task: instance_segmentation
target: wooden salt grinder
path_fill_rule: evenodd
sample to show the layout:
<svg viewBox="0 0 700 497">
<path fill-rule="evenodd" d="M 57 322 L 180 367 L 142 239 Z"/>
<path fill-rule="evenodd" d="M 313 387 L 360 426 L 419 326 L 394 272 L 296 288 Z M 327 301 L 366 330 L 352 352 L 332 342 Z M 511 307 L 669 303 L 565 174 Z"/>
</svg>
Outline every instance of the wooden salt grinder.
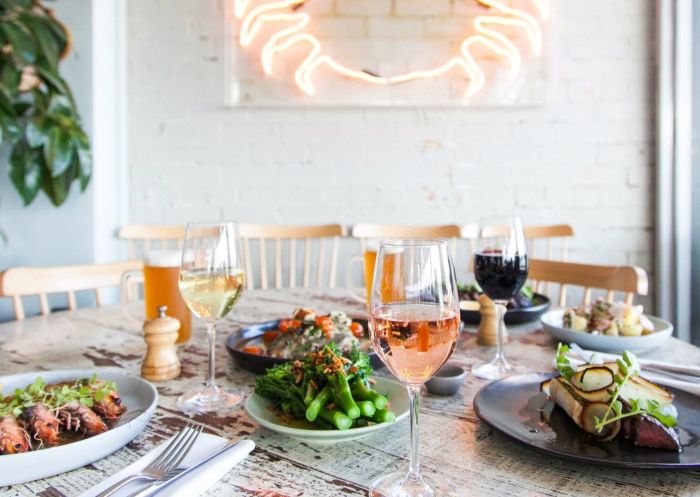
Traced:
<svg viewBox="0 0 700 497">
<path fill-rule="evenodd" d="M 477 334 L 477 343 L 488 346 L 495 346 L 497 342 L 498 324 L 498 314 L 495 302 L 483 293 L 479 298 L 481 319 Z M 507 330 L 504 323 L 503 332 L 503 343 L 507 343 L 508 337 Z"/>
<path fill-rule="evenodd" d="M 179 320 L 166 315 L 167 307 L 162 305 L 158 310 L 158 317 L 145 322 L 143 327 L 144 337 L 148 347 L 141 371 L 141 376 L 150 381 L 161 381 L 175 378 L 180 375 L 180 365 L 175 346 L 180 326 Z"/>
</svg>

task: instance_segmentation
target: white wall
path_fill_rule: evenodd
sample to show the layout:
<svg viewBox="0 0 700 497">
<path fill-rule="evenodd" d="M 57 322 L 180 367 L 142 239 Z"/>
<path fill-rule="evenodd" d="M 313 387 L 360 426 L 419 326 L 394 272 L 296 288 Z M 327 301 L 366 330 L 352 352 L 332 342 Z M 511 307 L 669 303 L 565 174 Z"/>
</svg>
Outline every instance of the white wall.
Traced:
<svg viewBox="0 0 700 497">
<path fill-rule="evenodd" d="M 0 248 L 0 270 L 10 266 L 31 265 L 50 265 L 92 262 L 93 258 L 93 211 L 95 202 L 91 186 L 81 195 L 77 183 L 74 184 L 67 201 L 57 209 L 42 192 L 29 207 L 24 207 L 7 175 L 7 147 L 3 147 L 0 162 L 0 225 L 8 237 L 8 243 Z M 73 91 L 83 124 L 89 136 L 92 128 L 92 87 L 91 0 L 58 0 L 50 4 L 57 16 L 70 29 L 74 39 L 73 51 L 61 65 L 61 71 Z M 9 317 L 11 306 L 8 300 L 0 299 L 0 321 Z M 28 313 L 38 308 L 38 304 L 28 301 Z"/>
<path fill-rule="evenodd" d="M 132 222 L 178 224 L 192 219 L 223 217 L 267 223 L 375 222 L 417 224 L 477 221 L 483 215 L 518 213 L 529 223 L 572 223 L 577 231 L 571 259 L 604 263 L 635 263 L 651 271 L 653 252 L 653 27 L 654 5 L 651 0 L 576 0 L 552 3 L 554 8 L 551 35 L 553 94 L 545 107 L 505 109 L 360 109 L 224 109 L 224 33 L 223 0 L 133 0 L 129 2 L 129 130 L 130 218 Z"/>
</svg>

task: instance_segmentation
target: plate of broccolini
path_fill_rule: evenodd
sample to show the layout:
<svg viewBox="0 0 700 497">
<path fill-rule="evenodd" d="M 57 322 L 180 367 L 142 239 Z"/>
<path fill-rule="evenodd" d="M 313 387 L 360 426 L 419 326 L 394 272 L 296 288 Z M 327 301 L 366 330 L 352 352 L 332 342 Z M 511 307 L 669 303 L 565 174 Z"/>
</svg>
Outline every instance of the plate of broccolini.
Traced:
<svg viewBox="0 0 700 497">
<path fill-rule="evenodd" d="M 409 411 L 409 399 L 404 385 L 387 379 L 373 377 L 368 355 L 356 349 L 344 355 L 333 343 L 308 354 L 301 360 L 290 361 L 275 366 L 256 378 L 255 392 L 247 399 L 245 407 L 247 413 L 262 426 L 302 441 L 319 444 L 329 444 L 356 439 L 391 426 L 395 422 L 406 417 Z"/>
</svg>

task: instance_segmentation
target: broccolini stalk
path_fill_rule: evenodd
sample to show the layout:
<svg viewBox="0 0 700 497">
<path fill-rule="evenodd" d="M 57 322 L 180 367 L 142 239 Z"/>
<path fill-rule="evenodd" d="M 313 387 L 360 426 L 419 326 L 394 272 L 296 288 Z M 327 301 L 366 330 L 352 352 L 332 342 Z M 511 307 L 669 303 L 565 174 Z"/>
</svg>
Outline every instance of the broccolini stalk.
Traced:
<svg viewBox="0 0 700 497">
<path fill-rule="evenodd" d="M 323 409 L 330 399 L 332 395 L 332 390 L 330 384 L 327 384 L 318 394 L 314 400 L 308 406 L 305 411 L 305 416 L 307 420 L 313 422 L 319 414 L 319 412 Z"/>
<path fill-rule="evenodd" d="M 371 389 L 364 380 L 358 379 L 353 383 L 351 390 L 354 397 L 361 400 L 372 401 L 377 409 L 382 409 L 386 407 L 388 403 L 388 399 L 386 397 Z"/>
</svg>

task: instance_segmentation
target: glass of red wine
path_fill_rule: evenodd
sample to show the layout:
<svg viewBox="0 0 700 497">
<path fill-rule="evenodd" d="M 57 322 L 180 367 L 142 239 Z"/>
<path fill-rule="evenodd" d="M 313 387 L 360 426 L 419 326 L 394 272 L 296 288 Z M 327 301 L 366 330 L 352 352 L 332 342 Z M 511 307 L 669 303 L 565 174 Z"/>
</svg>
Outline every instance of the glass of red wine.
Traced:
<svg viewBox="0 0 700 497">
<path fill-rule="evenodd" d="M 451 356 L 458 340 L 460 319 L 454 266 L 447 241 L 434 240 L 392 240 L 381 242 L 376 258 L 370 304 L 370 333 L 375 351 L 390 371 L 407 389 L 410 402 L 410 434 L 409 469 L 385 475 L 374 482 L 370 488 L 369 497 L 457 497 L 458 493 L 454 485 L 442 475 L 421 471 L 419 464 L 418 420 L 421 386 L 436 373 Z"/>
<path fill-rule="evenodd" d="M 521 219 L 517 217 L 482 219 L 479 232 L 479 238 L 474 258 L 474 271 L 476 280 L 486 295 L 496 303 L 498 326 L 496 354 L 490 362 L 472 367 L 472 371 L 475 376 L 485 379 L 499 379 L 514 373 L 514 369 L 506 360 L 503 349 L 503 340 L 504 318 L 509 300 L 516 296 L 528 278 L 528 263 L 526 242 Z"/>
</svg>

